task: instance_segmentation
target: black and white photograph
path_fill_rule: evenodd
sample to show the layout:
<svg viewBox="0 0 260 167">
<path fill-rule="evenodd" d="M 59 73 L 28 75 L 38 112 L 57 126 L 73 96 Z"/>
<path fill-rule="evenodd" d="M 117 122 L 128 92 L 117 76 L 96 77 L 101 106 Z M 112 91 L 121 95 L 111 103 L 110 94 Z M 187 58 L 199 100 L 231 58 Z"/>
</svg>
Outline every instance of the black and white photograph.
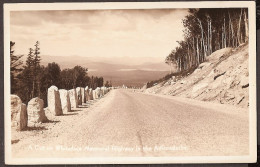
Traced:
<svg viewBox="0 0 260 167">
<path fill-rule="evenodd" d="M 134 163 L 248 163 L 256 162 L 256 43 L 255 2 L 251 1 L 232 2 L 224 1 L 214 2 L 150 2 L 68 3 L 32 3 L 4 4 L 4 25 L 5 111 L 5 159 L 7 164 L 53 164 Z"/>
</svg>

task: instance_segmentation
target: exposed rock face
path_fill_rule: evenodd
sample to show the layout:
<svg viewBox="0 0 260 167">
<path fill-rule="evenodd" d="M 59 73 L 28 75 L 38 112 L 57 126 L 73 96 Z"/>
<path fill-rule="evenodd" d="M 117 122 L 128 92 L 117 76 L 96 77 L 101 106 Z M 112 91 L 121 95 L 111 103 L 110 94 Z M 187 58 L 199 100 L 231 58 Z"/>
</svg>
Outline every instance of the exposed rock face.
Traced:
<svg viewBox="0 0 260 167">
<path fill-rule="evenodd" d="M 27 110 L 28 114 L 28 125 L 34 125 L 36 123 L 42 122 L 46 122 L 47 120 L 47 118 L 43 109 L 44 104 L 43 100 L 37 97 L 32 99 L 28 102 Z"/>
<path fill-rule="evenodd" d="M 71 105 L 70 100 L 69 93 L 68 91 L 64 89 L 61 89 L 59 90 L 61 102 L 62 111 L 63 113 L 67 113 L 71 111 Z"/>
<path fill-rule="evenodd" d="M 200 83 L 200 84 L 193 86 L 192 93 L 194 94 L 191 94 L 195 97 L 199 95 L 198 94 L 201 92 L 198 93 L 199 90 L 201 90 L 207 86 L 208 86 L 208 83 Z"/>
<path fill-rule="evenodd" d="M 86 99 L 85 90 L 82 86 L 81 89 L 81 95 L 82 103 L 86 103 Z"/>
<path fill-rule="evenodd" d="M 240 107 L 247 108 L 249 105 L 249 63 L 248 44 L 233 48 L 226 48 L 216 51 L 206 58 L 205 62 L 199 65 L 199 66 L 194 72 L 187 76 L 176 76 L 176 81 L 173 86 L 168 84 L 162 85 L 157 85 L 149 88 L 144 91 L 150 93 L 155 92 L 161 94 L 167 94 L 175 96 L 179 96 L 197 99 L 197 100 L 210 101 L 223 104 L 234 105 Z M 160 83 L 170 82 L 170 78 Z"/>
<path fill-rule="evenodd" d="M 58 116 L 63 114 L 61 106 L 61 103 L 60 94 L 57 87 L 55 86 L 50 86 L 52 87 L 48 88 L 48 110 L 52 113 L 54 114 L 52 115 Z"/>
<path fill-rule="evenodd" d="M 28 117 L 27 112 L 26 105 L 22 103 L 21 99 L 16 95 L 11 95 L 11 126 L 16 128 L 16 130 L 24 130 L 27 126 L 28 121 Z"/>
<path fill-rule="evenodd" d="M 78 105 L 82 105 L 82 97 L 81 88 L 79 87 L 77 87 L 76 90 L 78 102 Z"/>
<path fill-rule="evenodd" d="M 72 89 L 67 92 L 69 92 L 69 96 L 70 100 L 71 108 L 78 108 L 78 100 L 77 96 L 76 89 Z"/>
</svg>

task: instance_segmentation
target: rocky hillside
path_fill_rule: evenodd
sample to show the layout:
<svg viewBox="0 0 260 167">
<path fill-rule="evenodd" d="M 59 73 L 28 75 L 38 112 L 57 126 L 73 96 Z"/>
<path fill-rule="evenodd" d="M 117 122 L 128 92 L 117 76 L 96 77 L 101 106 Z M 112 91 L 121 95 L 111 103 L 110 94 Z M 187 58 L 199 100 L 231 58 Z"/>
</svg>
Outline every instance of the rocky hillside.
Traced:
<svg viewBox="0 0 260 167">
<path fill-rule="evenodd" d="M 174 76 L 171 78 L 162 82 L 158 83 L 154 86 L 144 90 L 145 92 L 149 93 L 164 94 L 169 95 L 186 97 L 199 100 L 217 102 L 217 103 L 234 105 L 245 108 L 249 107 L 249 87 L 248 50 L 248 44 L 244 44 L 236 48 L 225 48 L 217 51 L 211 54 L 204 63 L 200 64 L 198 68 L 192 73 L 185 77 L 176 77 Z"/>
</svg>

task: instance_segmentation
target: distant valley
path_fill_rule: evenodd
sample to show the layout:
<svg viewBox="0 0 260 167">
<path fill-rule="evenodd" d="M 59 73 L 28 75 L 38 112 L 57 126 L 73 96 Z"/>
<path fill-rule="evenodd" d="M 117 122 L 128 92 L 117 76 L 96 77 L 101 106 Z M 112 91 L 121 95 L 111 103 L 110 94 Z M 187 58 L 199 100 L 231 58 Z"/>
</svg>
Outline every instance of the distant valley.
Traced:
<svg viewBox="0 0 260 167">
<path fill-rule="evenodd" d="M 112 59 L 100 58 L 83 57 L 77 56 L 63 56 L 65 57 L 57 56 L 50 56 L 42 55 L 42 64 L 46 66 L 49 62 L 55 62 L 59 64 L 62 69 L 68 68 L 72 68 L 77 65 L 88 68 L 88 76 L 103 76 L 105 81 L 112 81 L 113 86 L 119 86 L 123 85 L 130 86 L 142 87 L 145 83 L 149 81 L 158 79 L 164 76 L 170 72 L 170 67 L 163 62 L 158 62 L 160 63 L 154 62 L 157 60 L 146 58 L 152 62 L 146 62 L 138 65 L 138 59 L 128 58 L 120 59 L 122 60 L 116 58 Z"/>
</svg>

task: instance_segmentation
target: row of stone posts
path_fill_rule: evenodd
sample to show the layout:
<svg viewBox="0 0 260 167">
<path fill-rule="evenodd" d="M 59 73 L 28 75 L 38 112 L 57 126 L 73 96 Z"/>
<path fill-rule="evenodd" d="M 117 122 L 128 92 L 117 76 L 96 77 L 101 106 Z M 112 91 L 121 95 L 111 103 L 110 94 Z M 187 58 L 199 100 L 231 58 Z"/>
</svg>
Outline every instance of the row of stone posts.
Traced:
<svg viewBox="0 0 260 167">
<path fill-rule="evenodd" d="M 78 87 L 75 89 L 68 90 L 62 89 L 59 90 L 56 86 L 51 86 L 48 90 L 47 101 L 48 105 L 48 109 L 51 114 L 57 116 L 70 112 L 72 108 L 73 109 L 77 108 L 84 103 L 88 101 L 97 99 L 103 96 L 111 90 L 111 88 L 102 87 L 100 88 L 98 87 L 94 90 L 93 90 L 87 86 L 86 88 Z M 33 126 L 37 123 L 44 123 L 48 120 L 45 114 L 44 108 L 44 104 L 43 100 L 37 97 L 30 100 L 28 103 L 27 108 L 26 106 L 17 95 L 11 95 L 11 121 L 12 127 L 14 127 L 18 130 L 25 130 L 29 126 Z"/>
</svg>

